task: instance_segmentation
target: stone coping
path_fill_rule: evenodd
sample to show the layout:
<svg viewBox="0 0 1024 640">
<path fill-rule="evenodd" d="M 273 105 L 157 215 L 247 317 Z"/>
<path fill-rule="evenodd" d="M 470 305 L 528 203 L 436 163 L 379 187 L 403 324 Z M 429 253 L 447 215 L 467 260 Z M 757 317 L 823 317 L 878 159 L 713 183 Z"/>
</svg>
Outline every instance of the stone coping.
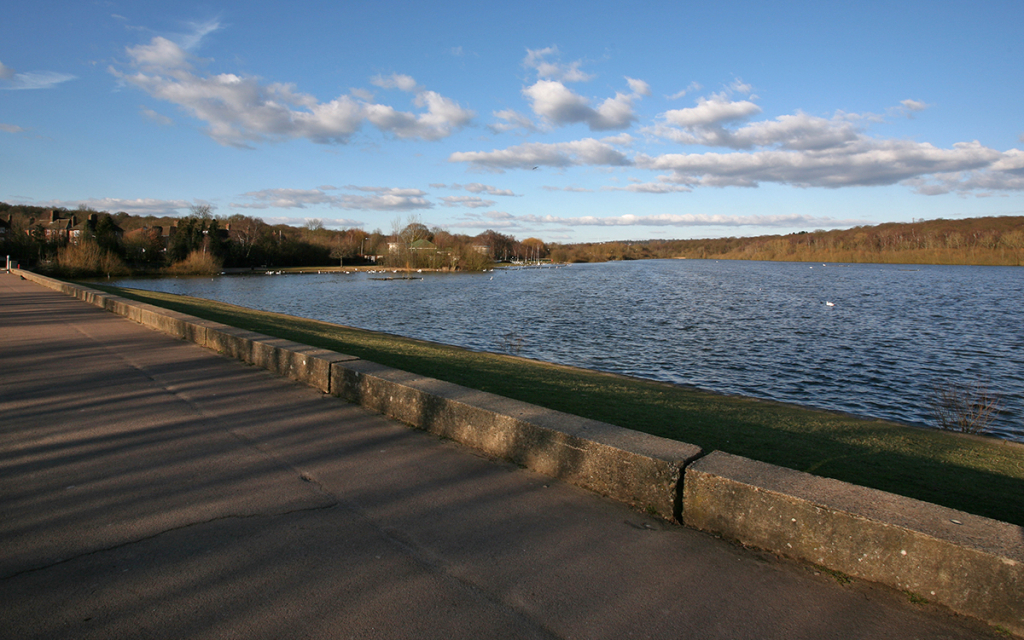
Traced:
<svg viewBox="0 0 1024 640">
<path fill-rule="evenodd" d="M 357 358 L 205 320 L 21 270 L 12 271 L 17 274 L 150 327 L 282 375 L 419 428 L 629 504 L 634 508 L 745 544 L 899 589 L 1024 636 L 1024 528 L 901 496 L 771 465 L 718 451 L 705 455 L 699 447 L 551 410 L 391 368 Z"/>
<path fill-rule="evenodd" d="M 885 584 L 968 615 L 997 624 L 1019 634 L 1024 632 L 1024 528 L 901 496 L 715 451 L 690 465 L 685 470 L 683 524 L 759 548 L 770 550 L 852 576 Z"/>
</svg>

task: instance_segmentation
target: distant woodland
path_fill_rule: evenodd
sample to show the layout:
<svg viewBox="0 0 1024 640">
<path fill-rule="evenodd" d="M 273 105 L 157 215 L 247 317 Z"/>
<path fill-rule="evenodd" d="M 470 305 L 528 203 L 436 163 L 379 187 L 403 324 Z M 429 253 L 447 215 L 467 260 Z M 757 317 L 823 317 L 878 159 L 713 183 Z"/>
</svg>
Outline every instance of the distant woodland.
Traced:
<svg viewBox="0 0 1024 640">
<path fill-rule="evenodd" d="M 1003 216 L 948 220 L 940 219 L 910 223 L 888 223 L 875 226 L 861 226 L 843 230 L 803 232 L 785 235 L 697 240 L 652 240 L 640 242 L 618 242 L 551 245 L 551 260 L 558 262 L 579 262 L 663 258 L 869 263 L 981 265 L 1021 266 L 1024 262 L 1024 217 Z"/>
<path fill-rule="evenodd" d="M 0 258 L 9 254 L 16 263 L 61 275 L 74 276 L 138 273 L 212 273 L 224 268 L 254 268 L 376 264 L 391 267 L 473 271 L 504 262 L 543 261 L 563 263 L 664 258 L 1021 266 L 1024 261 L 1024 217 L 991 217 L 897 223 L 759 237 L 562 244 L 531 238 L 522 240 L 491 230 L 475 236 L 453 234 L 440 227 L 429 228 L 414 217 L 393 221 L 390 231 L 330 230 L 314 219 L 302 227 L 268 224 L 259 218 L 240 215 L 214 216 L 209 207 L 195 206 L 186 217 L 151 217 L 77 209 L 53 209 L 0 202 Z"/>
</svg>

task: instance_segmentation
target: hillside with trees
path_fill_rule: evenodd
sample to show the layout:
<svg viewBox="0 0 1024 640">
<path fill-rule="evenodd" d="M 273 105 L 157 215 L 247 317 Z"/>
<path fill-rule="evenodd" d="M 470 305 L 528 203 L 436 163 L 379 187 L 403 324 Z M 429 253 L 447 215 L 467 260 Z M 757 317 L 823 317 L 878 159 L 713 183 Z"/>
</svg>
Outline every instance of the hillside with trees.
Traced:
<svg viewBox="0 0 1024 640">
<path fill-rule="evenodd" d="M 588 243 L 550 246 L 551 259 L 556 262 L 594 262 L 614 260 L 669 258 L 868 263 L 978 265 L 1021 266 L 1024 262 L 1024 217 L 1005 216 L 946 220 L 941 219 L 909 223 L 888 223 L 875 226 L 861 226 L 843 230 L 803 232 L 785 235 L 691 240 L 652 240 L 640 242 Z"/>
<path fill-rule="evenodd" d="M 486 269 L 495 262 L 544 261 L 563 263 L 666 258 L 1019 266 L 1024 262 L 1024 217 L 993 217 L 897 223 L 759 237 L 560 244 L 533 238 L 522 240 L 490 229 L 476 236 L 451 233 L 443 228 L 426 226 L 414 216 L 393 221 L 391 231 L 329 230 L 317 219 L 301 227 L 269 224 L 259 218 L 242 215 L 214 216 L 209 206 L 194 206 L 186 217 L 155 217 L 93 211 L 84 207 L 72 210 L 0 203 L 0 255 L 10 255 L 16 263 L 61 275 L 77 277 L 134 273 L 215 273 L 227 268 L 258 269 L 264 268 L 375 265 L 392 268 L 467 271 Z"/>
</svg>

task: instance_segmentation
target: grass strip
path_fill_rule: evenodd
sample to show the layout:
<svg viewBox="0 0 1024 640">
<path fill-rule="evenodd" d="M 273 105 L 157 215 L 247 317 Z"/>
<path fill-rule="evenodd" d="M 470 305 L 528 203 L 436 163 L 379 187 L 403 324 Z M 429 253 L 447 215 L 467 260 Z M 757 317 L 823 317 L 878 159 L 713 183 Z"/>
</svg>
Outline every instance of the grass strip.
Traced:
<svg viewBox="0 0 1024 640">
<path fill-rule="evenodd" d="M 719 450 L 786 467 L 894 493 L 1024 526 L 1024 446 L 992 438 L 979 438 L 780 403 L 712 393 L 685 387 L 445 345 L 184 296 L 84 283 L 94 288 L 213 321 L 351 355 L 391 367 L 561 411 L 700 446 L 707 452 Z"/>
</svg>

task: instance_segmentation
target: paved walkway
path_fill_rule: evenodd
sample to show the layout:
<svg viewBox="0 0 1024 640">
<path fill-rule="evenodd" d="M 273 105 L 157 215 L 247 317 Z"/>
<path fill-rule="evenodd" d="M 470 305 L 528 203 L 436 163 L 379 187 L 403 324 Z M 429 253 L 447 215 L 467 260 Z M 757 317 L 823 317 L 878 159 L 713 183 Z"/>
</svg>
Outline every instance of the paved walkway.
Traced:
<svg viewBox="0 0 1024 640">
<path fill-rule="evenodd" d="M 413 430 L 357 407 L 156 332 L 10 274 L 0 274 L 0 634 L 5 638 L 710 638 L 812 638 L 998 638 L 985 626 L 929 605 L 912 605 L 903 594 L 857 581 L 845 585 L 808 567 L 739 548 L 706 535 L 646 517 L 612 502 Z"/>
</svg>

